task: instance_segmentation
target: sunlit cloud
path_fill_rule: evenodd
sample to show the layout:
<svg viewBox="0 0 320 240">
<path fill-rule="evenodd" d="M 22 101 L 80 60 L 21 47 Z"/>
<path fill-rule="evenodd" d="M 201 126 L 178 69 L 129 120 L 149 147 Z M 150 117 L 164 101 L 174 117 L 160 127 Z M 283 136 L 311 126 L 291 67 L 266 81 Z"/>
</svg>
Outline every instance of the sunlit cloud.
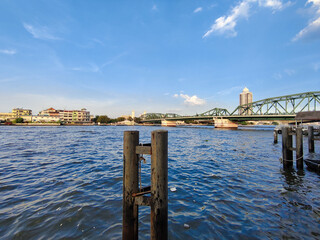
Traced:
<svg viewBox="0 0 320 240">
<path fill-rule="evenodd" d="M 13 55 L 17 53 L 17 51 L 13 49 L 0 49 L 0 53 L 9 55 Z"/>
<path fill-rule="evenodd" d="M 203 10 L 202 7 L 199 7 L 197 8 L 192 12 L 196 13 L 201 12 Z"/>
<path fill-rule="evenodd" d="M 184 104 L 190 106 L 200 106 L 206 104 L 206 101 L 205 100 L 198 97 L 196 95 L 190 96 L 189 95 L 180 93 L 181 94 L 174 94 L 173 97 L 178 98 L 179 98 L 179 97 L 184 99 Z"/>
<path fill-rule="evenodd" d="M 301 30 L 292 40 L 295 41 L 303 39 L 320 39 L 320 0 L 307 0 L 306 5 L 307 5 L 311 4 L 310 8 L 311 8 L 313 16 L 306 27 Z"/>
<path fill-rule="evenodd" d="M 231 10 L 230 14 L 222 16 L 216 19 L 214 23 L 211 27 L 203 36 L 204 39 L 214 33 L 220 35 L 224 35 L 228 37 L 233 37 L 237 36 L 237 32 L 236 32 L 235 28 L 237 24 L 240 19 L 247 19 L 250 15 L 250 10 L 254 5 L 258 5 L 258 7 L 262 7 L 269 8 L 273 9 L 274 11 L 281 10 L 284 6 L 281 0 L 243 0 L 234 7 Z"/>
<path fill-rule="evenodd" d="M 49 28 L 44 26 L 38 27 L 36 27 L 30 24 L 24 23 L 23 24 L 24 28 L 35 38 L 37 39 L 48 40 L 61 40 L 61 38 L 54 36 L 51 32 Z"/>
</svg>

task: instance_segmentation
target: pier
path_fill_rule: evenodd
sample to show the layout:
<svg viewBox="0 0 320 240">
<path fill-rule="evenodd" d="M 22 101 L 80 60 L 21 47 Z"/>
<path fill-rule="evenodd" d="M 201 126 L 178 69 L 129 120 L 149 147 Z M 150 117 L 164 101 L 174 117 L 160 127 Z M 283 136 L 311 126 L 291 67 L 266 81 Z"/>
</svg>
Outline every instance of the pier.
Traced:
<svg viewBox="0 0 320 240">
<path fill-rule="evenodd" d="M 294 150 L 296 152 L 295 157 L 296 155 L 296 168 L 299 170 L 303 169 L 303 161 L 305 161 L 308 167 L 312 168 L 318 171 L 320 170 L 319 166 L 320 162 L 320 159 L 304 159 L 303 150 L 303 132 L 302 127 L 295 127 L 297 128 L 289 127 L 282 127 L 281 131 L 282 137 L 282 160 L 284 169 L 289 169 L 293 167 L 293 160 L 294 162 L 293 154 Z M 320 139 L 315 137 L 315 132 L 319 133 L 319 129 L 316 129 L 312 126 L 308 126 L 307 132 L 308 138 L 308 153 L 315 153 L 315 147 L 314 142 Z M 277 137 L 278 135 L 277 131 L 274 131 L 274 143 L 277 143 L 278 141 Z M 293 136 L 295 136 L 295 147 L 293 147 Z"/>
<path fill-rule="evenodd" d="M 168 131 L 160 130 L 156 130 L 151 133 L 151 144 L 139 144 L 139 131 L 124 131 L 123 154 L 124 163 L 123 172 L 123 220 L 122 239 L 129 240 L 129 239 L 136 240 L 138 239 L 138 226 L 139 206 L 149 206 L 151 209 L 151 240 L 164 240 L 168 239 Z M 140 161 L 145 159 L 141 156 L 144 154 L 151 155 L 151 186 L 147 186 L 143 187 L 141 183 L 141 174 L 139 170 L 141 167 Z"/>
</svg>

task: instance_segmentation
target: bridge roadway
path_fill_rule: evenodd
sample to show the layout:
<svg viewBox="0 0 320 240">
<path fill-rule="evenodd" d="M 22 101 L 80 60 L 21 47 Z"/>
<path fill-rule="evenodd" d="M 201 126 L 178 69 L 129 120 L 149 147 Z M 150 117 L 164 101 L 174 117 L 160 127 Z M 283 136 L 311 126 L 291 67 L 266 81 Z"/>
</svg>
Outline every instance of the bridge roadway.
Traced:
<svg viewBox="0 0 320 240">
<path fill-rule="evenodd" d="M 314 91 L 276 97 L 264 99 L 250 103 L 238 106 L 235 110 L 230 113 L 227 109 L 217 108 L 212 109 L 201 114 L 197 114 L 193 116 L 182 116 L 172 113 L 161 114 L 163 113 L 147 113 L 141 117 L 141 122 L 158 122 L 162 120 L 176 121 L 183 120 L 204 120 L 227 119 L 233 122 L 245 121 L 282 120 L 294 120 L 298 112 L 317 111 L 320 105 L 320 91 Z"/>
<path fill-rule="evenodd" d="M 187 116 L 171 117 L 165 118 L 145 119 L 141 121 L 144 122 L 161 122 L 161 120 L 177 121 L 192 120 L 213 120 L 214 118 L 221 119 L 227 119 L 231 121 L 241 122 L 242 121 L 258 121 L 287 120 L 295 120 L 295 118 L 296 114 L 292 114 L 290 115 L 242 115 L 222 116 Z"/>
</svg>

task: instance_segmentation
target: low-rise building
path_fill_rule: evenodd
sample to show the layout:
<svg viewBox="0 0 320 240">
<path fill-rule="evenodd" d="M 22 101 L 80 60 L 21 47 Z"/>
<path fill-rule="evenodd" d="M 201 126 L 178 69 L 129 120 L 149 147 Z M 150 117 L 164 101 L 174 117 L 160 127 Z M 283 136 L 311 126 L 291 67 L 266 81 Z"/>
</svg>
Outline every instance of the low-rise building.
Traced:
<svg viewBox="0 0 320 240">
<path fill-rule="evenodd" d="M 59 112 L 63 110 L 57 110 L 51 107 L 52 108 L 49 108 L 45 110 L 42 110 L 41 113 L 40 111 L 38 115 L 42 116 L 46 116 L 59 117 Z"/>
<path fill-rule="evenodd" d="M 32 115 L 32 110 L 28 109 L 18 108 L 14 108 L 11 113 L 0 113 L 0 120 L 5 121 L 12 121 L 20 117 L 24 119 L 24 121 L 31 121 Z"/>
<path fill-rule="evenodd" d="M 18 108 L 14 108 L 12 111 L 12 113 L 16 115 L 17 117 L 26 116 L 31 116 L 32 114 L 32 110 L 28 109 Z"/>
<path fill-rule="evenodd" d="M 16 119 L 16 115 L 13 113 L 0 113 L 0 120 L 4 121 L 8 120 L 12 120 Z"/>
<path fill-rule="evenodd" d="M 90 112 L 84 108 L 80 110 L 60 110 L 59 115 L 61 121 L 65 123 L 86 123 L 90 122 Z"/>
<path fill-rule="evenodd" d="M 48 116 L 42 115 L 38 115 L 36 116 L 32 116 L 32 122 L 46 123 L 51 122 L 59 122 L 60 120 L 61 119 L 57 116 Z"/>
</svg>

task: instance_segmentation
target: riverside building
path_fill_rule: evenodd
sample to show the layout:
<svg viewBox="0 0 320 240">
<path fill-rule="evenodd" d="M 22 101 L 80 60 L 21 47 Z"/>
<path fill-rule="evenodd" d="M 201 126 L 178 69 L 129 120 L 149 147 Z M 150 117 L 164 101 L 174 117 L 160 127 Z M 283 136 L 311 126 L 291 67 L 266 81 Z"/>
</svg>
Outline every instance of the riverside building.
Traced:
<svg viewBox="0 0 320 240">
<path fill-rule="evenodd" d="M 0 120 L 5 121 L 12 121 L 20 117 L 24 119 L 24 121 L 31 121 L 32 117 L 32 110 L 28 109 L 18 108 L 14 108 L 11 113 L 0 113 Z"/>
<path fill-rule="evenodd" d="M 249 89 L 245 87 L 243 90 L 243 91 L 240 95 L 240 105 L 244 105 L 247 104 L 252 103 L 253 99 L 253 95 L 252 92 L 249 92 Z M 252 111 L 250 110 L 245 110 L 240 108 L 239 110 L 239 114 L 242 115 L 251 115 L 252 113 Z"/>
<path fill-rule="evenodd" d="M 90 121 L 90 112 L 84 108 L 80 110 L 59 110 L 59 116 L 61 121 L 65 123 L 89 123 Z"/>
</svg>

